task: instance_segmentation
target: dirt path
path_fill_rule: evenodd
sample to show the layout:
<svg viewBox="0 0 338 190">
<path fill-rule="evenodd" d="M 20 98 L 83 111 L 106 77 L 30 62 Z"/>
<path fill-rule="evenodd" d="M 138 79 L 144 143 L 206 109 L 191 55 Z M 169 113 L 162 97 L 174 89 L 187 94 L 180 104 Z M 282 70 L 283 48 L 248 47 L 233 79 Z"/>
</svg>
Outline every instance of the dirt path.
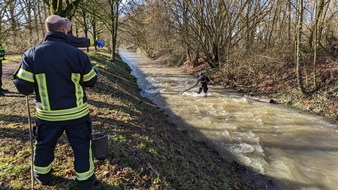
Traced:
<svg viewBox="0 0 338 190">
<path fill-rule="evenodd" d="M 16 70 L 19 66 L 20 64 L 17 62 L 6 62 L 8 63 L 3 63 L 2 68 L 3 66 L 2 81 L 3 83 L 2 88 L 10 90 L 10 92 L 17 92 L 17 91 L 12 81 L 13 75 Z"/>
</svg>

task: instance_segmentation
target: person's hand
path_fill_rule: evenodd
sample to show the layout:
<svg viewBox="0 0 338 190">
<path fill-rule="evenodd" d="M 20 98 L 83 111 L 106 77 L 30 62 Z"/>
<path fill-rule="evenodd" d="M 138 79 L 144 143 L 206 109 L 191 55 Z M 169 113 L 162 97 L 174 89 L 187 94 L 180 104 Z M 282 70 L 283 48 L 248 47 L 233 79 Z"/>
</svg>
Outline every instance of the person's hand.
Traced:
<svg viewBox="0 0 338 190">
<path fill-rule="evenodd" d="M 105 44 L 103 41 L 97 40 L 97 45 L 99 48 L 103 48 Z"/>
</svg>

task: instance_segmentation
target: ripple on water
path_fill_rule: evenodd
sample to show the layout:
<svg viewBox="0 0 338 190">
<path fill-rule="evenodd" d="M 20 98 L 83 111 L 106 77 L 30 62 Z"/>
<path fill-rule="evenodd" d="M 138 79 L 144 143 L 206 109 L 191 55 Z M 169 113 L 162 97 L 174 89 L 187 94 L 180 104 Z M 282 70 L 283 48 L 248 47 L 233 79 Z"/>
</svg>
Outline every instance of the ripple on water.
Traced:
<svg viewBox="0 0 338 190">
<path fill-rule="evenodd" d="M 147 89 L 146 88 L 145 93 L 152 94 L 158 93 L 158 90 L 156 89 Z"/>
<path fill-rule="evenodd" d="M 259 102 L 244 98 L 242 94 L 232 92 L 220 87 L 211 86 L 207 98 L 202 97 L 203 93 L 197 94 L 198 87 L 182 94 L 178 94 L 196 83 L 196 77 L 177 72 L 167 68 L 158 68 L 153 64 L 149 64 L 147 59 L 140 59 L 136 58 L 134 63 L 128 63 L 133 70 L 132 74 L 138 78 L 137 82 L 142 89 L 148 89 L 151 84 L 158 84 L 159 89 L 167 90 L 161 94 L 165 106 L 190 126 L 207 133 L 209 138 L 217 143 L 217 149 L 220 153 L 236 160 L 263 173 L 262 164 L 267 175 L 281 180 L 281 189 L 300 189 L 304 185 L 306 190 L 321 187 L 321 190 L 337 190 L 338 162 L 338 124 L 330 120 L 283 106 Z M 147 94 L 151 101 L 159 99 L 157 92 L 153 91 L 154 94 Z M 120 57 L 139 57 L 125 50 L 125 56 Z M 169 119 L 180 126 L 176 117 L 169 117 Z M 201 131 L 193 135 L 201 135 Z M 151 82 L 146 82 L 145 77 Z M 153 102 L 161 106 L 159 102 Z"/>
<path fill-rule="evenodd" d="M 245 143 L 239 143 L 241 144 L 236 144 L 231 147 L 231 152 L 238 154 L 249 153 L 255 152 L 254 151 L 254 147 L 249 144 Z"/>
</svg>

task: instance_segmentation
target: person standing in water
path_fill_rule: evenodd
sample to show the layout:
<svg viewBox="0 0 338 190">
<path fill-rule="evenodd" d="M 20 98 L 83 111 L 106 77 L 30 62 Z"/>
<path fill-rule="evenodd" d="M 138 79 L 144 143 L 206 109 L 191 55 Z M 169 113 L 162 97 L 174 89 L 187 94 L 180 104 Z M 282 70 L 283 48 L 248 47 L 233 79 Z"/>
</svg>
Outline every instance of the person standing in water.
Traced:
<svg viewBox="0 0 338 190">
<path fill-rule="evenodd" d="M 202 89 L 205 94 L 205 96 L 207 96 L 208 86 L 208 82 L 210 82 L 210 79 L 201 72 L 199 75 L 199 77 L 198 77 L 196 85 L 200 84 L 199 91 L 198 89 L 198 93 L 199 95 L 202 91 Z"/>
</svg>

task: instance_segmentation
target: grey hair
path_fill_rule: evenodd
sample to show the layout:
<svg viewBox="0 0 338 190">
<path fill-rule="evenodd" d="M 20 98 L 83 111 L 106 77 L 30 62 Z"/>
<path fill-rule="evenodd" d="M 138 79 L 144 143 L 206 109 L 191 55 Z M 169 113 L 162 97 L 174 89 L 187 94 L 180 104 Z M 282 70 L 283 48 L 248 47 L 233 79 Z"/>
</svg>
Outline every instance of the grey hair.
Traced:
<svg viewBox="0 0 338 190">
<path fill-rule="evenodd" d="M 46 22 L 45 25 L 46 26 L 46 30 L 50 32 L 63 31 L 61 30 L 67 26 L 65 21 L 61 19 L 61 20 L 56 21 L 58 22 L 52 23 Z"/>
<path fill-rule="evenodd" d="M 67 26 L 70 25 L 74 24 L 68 19 L 66 17 L 65 19 Z"/>
</svg>

